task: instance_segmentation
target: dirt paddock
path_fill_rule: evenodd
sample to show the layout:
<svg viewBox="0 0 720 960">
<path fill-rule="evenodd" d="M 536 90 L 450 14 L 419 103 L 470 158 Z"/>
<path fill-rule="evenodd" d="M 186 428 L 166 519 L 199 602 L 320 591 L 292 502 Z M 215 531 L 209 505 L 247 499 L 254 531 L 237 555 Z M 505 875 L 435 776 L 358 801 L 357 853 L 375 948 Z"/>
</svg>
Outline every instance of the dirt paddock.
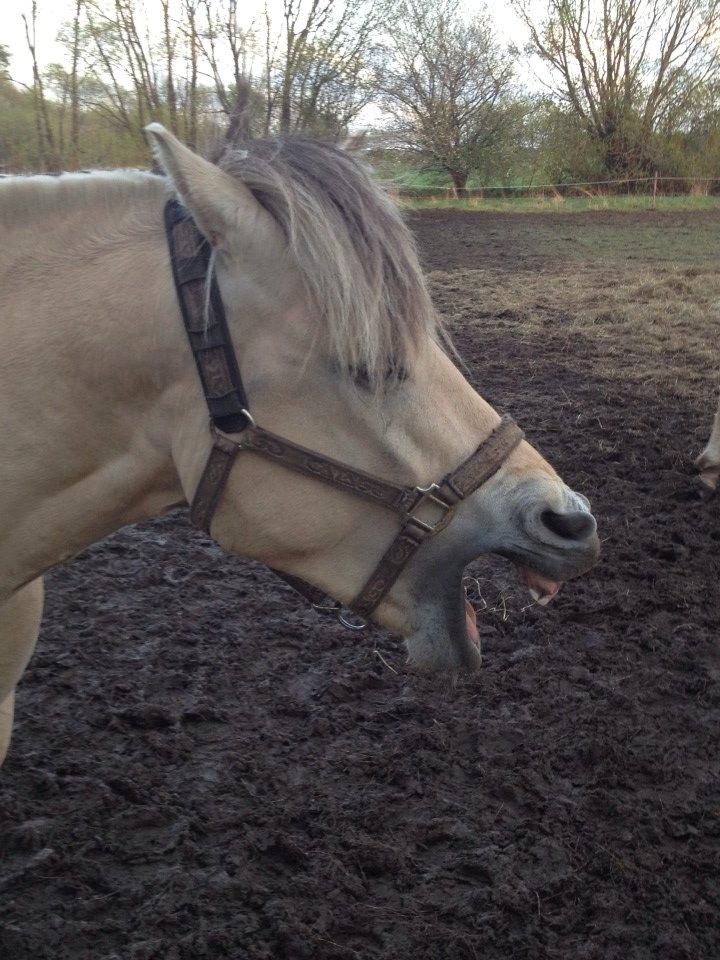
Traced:
<svg viewBox="0 0 720 960">
<path fill-rule="evenodd" d="M 411 215 L 434 292 L 479 390 L 498 407 L 510 410 L 569 482 L 589 496 L 599 520 L 605 555 L 596 573 L 567 587 L 548 609 L 529 606 L 512 570 L 498 560 L 476 565 L 485 668 L 453 686 L 407 673 L 400 643 L 377 629 L 357 636 L 314 613 L 262 568 L 226 556 L 179 515 L 118 533 L 49 575 L 41 642 L 20 690 L 15 742 L 0 779 L 0 955 L 7 960 L 661 960 L 720 957 L 720 500 L 701 503 L 692 484 L 691 456 L 707 440 L 720 368 L 719 214 L 488 215 L 438 211 Z"/>
</svg>

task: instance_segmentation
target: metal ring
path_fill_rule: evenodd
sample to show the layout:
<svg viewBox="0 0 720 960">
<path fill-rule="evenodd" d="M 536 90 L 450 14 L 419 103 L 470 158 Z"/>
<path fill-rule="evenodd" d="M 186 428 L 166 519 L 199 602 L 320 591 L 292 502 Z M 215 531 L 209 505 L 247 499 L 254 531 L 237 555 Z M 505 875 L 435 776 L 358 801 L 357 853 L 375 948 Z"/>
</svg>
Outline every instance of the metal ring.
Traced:
<svg viewBox="0 0 720 960">
<path fill-rule="evenodd" d="M 314 610 L 325 613 L 326 612 L 338 612 L 341 608 L 340 604 L 336 602 L 331 602 L 327 603 L 311 603 L 311 606 Z"/>
<path fill-rule="evenodd" d="M 362 618 L 359 618 L 360 622 L 356 623 L 350 622 L 343 613 L 338 613 L 338 619 L 341 624 L 347 628 L 354 631 L 362 631 L 368 626 L 367 621 Z"/>
<path fill-rule="evenodd" d="M 256 429 L 256 424 L 253 417 L 250 413 L 246 408 L 241 408 L 241 414 L 244 415 L 248 422 L 246 426 L 250 426 Z"/>
</svg>

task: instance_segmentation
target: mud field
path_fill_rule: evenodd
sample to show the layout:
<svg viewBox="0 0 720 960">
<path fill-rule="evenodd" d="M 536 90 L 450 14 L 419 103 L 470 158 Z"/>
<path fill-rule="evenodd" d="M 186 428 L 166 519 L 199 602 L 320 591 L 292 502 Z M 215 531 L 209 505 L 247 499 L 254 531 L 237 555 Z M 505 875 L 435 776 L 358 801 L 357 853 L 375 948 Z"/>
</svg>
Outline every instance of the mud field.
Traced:
<svg viewBox="0 0 720 960">
<path fill-rule="evenodd" d="M 377 629 L 357 636 L 314 613 L 260 567 L 226 556 L 179 515 L 114 535 L 48 576 L 46 613 L 38 650 L 21 686 L 15 744 L 0 777 L 0 955 L 7 960 L 445 960 L 713 960 L 720 955 L 720 498 L 703 504 L 694 493 L 691 458 L 707 439 L 720 367 L 719 216 L 628 214 L 510 216 L 435 212 L 411 217 L 439 306 L 449 319 L 474 381 L 488 400 L 512 412 L 568 481 L 589 495 L 600 523 L 605 555 L 596 573 L 567 587 L 548 609 L 529 606 L 512 569 L 498 560 L 478 564 L 484 669 L 452 686 L 407 672 L 400 642 Z"/>
</svg>

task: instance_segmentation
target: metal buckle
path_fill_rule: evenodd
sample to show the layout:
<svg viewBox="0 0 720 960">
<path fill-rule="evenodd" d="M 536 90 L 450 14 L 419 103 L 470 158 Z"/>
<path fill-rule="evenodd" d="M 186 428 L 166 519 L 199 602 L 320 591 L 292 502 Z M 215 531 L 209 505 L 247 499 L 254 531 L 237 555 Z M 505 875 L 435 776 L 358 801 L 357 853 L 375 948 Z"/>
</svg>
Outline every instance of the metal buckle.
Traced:
<svg viewBox="0 0 720 960">
<path fill-rule="evenodd" d="M 217 427 L 212 416 L 209 417 L 209 421 L 210 431 L 213 437 L 219 437 L 234 445 L 239 450 L 243 449 L 242 437 L 245 431 L 251 427 L 256 429 L 256 422 L 250 413 L 246 408 L 242 408 L 240 412 L 246 419 L 246 424 L 236 434 L 240 436 L 239 440 L 235 439 Z"/>
<path fill-rule="evenodd" d="M 428 536 L 438 532 L 449 520 L 455 505 L 448 503 L 445 499 L 435 494 L 441 489 L 439 484 L 433 483 L 426 487 L 416 487 L 416 491 L 420 496 L 411 509 L 405 515 L 405 524 L 411 523 L 424 532 Z M 421 519 L 416 515 L 418 510 L 428 504 L 441 509 L 441 516 L 433 522 Z"/>
</svg>

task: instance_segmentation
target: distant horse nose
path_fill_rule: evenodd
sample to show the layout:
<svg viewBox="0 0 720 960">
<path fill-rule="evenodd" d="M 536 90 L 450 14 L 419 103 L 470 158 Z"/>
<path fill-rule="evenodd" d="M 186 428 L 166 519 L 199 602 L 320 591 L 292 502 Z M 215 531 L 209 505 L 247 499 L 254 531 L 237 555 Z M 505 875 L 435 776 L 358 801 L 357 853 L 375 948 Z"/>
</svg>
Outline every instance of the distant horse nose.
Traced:
<svg viewBox="0 0 720 960">
<path fill-rule="evenodd" d="M 567 540 L 580 541 L 587 539 L 595 533 L 597 525 L 593 515 L 584 511 L 575 511 L 564 513 L 559 513 L 552 510 L 546 510 L 541 515 L 541 520 L 548 529 L 557 536 Z"/>
</svg>

